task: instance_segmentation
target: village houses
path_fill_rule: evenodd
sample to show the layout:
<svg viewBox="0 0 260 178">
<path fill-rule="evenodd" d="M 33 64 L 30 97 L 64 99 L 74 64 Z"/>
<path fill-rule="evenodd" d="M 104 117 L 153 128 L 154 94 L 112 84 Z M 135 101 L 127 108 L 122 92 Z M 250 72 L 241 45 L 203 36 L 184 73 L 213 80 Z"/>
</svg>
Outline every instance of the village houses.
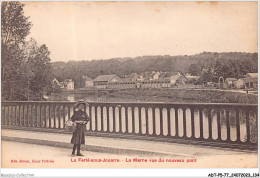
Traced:
<svg viewBox="0 0 260 178">
<path fill-rule="evenodd" d="M 115 75 L 116 74 L 108 75 L 103 75 L 99 76 L 93 80 L 93 84 L 96 89 L 117 89 L 138 88 L 169 88 L 177 86 L 184 85 L 187 80 L 187 78 L 179 73 L 180 72 L 165 72 L 153 71 L 151 72 L 148 71 L 144 72 L 139 75 L 137 73 L 133 73 L 130 75 L 123 75 L 122 79 Z"/>
<path fill-rule="evenodd" d="M 223 77 L 220 77 L 219 80 L 219 88 L 236 89 L 251 89 L 256 90 L 258 87 L 258 73 L 246 73 L 248 74 L 244 75 L 244 78 L 238 78 L 240 79 L 232 78 L 226 78 L 224 81 Z"/>
<path fill-rule="evenodd" d="M 74 90 L 74 81 L 71 79 L 66 79 L 62 82 L 59 82 L 55 77 L 52 81 L 52 84 L 55 85 L 59 86 L 61 89 L 68 90 Z"/>
<path fill-rule="evenodd" d="M 258 73 L 248 73 L 243 77 L 245 78 L 241 78 L 236 81 L 237 88 L 244 89 L 258 89 Z"/>
<path fill-rule="evenodd" d="M 95 89 L 118 89 L 139 88 L 169 88 L 182 87 L 186 87 L 191 83 L 186 83 L 191 81 L 189 80 L 195 81 L 199 79 L 199 76 L 192 76 L 188 74 L 183 75 L 178 72 L 168 72 L 154 71 L 148 72 L 150 71 L 146 71 L 138 75 L 137 73 L 133 73 L 129 75 L 125 75 L 121 78 L 114 74 L 106 75 L 101 75 L 95 78 L 94 80 L 86 75 L 81 77 L 84 79 L 84 88 Z M 220 77 L 218 86 L 219 88 L 234 89 L 254 89 L 254 90 L 258 88 L 258 73 L 247 73 L 244 77 L 239 79 L 233 78 L 226 78 Z M 59 82 L 55 77 L 51 83 L 59 86 L 65 90 L 74 90 L 74 81 L 71 79 L 66 79 L 62 82 Z"/>
</svg>

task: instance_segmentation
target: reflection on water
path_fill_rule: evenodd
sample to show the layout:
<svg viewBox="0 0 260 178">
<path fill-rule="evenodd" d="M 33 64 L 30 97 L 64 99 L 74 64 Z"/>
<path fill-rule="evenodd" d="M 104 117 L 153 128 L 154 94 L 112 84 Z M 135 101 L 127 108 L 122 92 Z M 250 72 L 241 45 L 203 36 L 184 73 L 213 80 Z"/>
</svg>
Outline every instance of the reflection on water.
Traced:
<svg viewBox="0 0 260 178">
<path fill-rule="evenodd" d="M 127 98 L 114 97 L 108 96 L 99 96 L 87 94 L 74 94 L 68 93 L 70 94 L 63 94 L 63 98 L 65 98 L 65 100 L 70 101 L 72 102 L 77 101 L 80 99 L 82 99 L 86 101 L 87 102 L 142 102 L 139 100 Z M 50 100 L 52 100 L 51 98 Z"/>
<path fill-rule="evenodd" d="M 100 96 L 99 94 L 89 94 L 71 93 L 62 93 L 54 96 L 50 96 L 48 100 L 51 101 L 70 101 L 72 102 L 80 100 L 78 99 L 83 99 L 88 102 L 163 102 L 166 100 L 162 98 L 153 97 L 143 98 L 141 99 L 134 96 L 123 97 L 113 96 L 107 95 L 109 96 L 103 96 L 105 95 Z M 193 102 L 194 104 L 194 100 L 192 101 L 188 100 L 185 100 L 177 102 Z"/>
</svg>

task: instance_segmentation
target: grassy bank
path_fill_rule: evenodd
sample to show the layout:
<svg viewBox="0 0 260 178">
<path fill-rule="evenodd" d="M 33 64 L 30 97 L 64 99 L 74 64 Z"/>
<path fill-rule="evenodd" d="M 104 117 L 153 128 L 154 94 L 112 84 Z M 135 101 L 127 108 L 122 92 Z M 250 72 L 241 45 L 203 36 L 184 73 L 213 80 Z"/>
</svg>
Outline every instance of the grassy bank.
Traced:
<svg viewBox="0 0 260 178">
<path fill-rule="evenodd" d="M 257 97 L 258 96 L 244 93 L 238 93 L 229 91 L 211 90 L 203 90 L 181 89 L 128 89 L 126 90 L 113 90 L 109 91 L 105 90 L 101 91 L 94 91 L 96 90 L 88 91 L 76 90 L 72 93 L 76 94 L 92 96 L 99 97 L 113 98 L 128 99 L 132 99 L 138 101 L 150 101 L 157 102 L 155 101 L 164 102 L 183 102 L 214 103 L 248 103 L 257 104 Z"/>
</svg>

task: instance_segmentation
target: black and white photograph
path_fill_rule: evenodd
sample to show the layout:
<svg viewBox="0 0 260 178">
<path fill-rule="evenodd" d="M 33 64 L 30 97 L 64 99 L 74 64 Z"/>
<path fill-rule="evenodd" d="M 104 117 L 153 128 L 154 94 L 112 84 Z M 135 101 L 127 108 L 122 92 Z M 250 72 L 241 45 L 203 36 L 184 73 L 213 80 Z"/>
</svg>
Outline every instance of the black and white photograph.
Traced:
<svg viewBox="0 0 260 178">
<path fill-rule="evenodd" d="M 169 1 L 41 1 L 1 1 L 1 168 L 183 168 L 258 168 L 258 1 L 191 1 L 187 2 Z M 250 177 L 259 177 L 257 172 Z M 216 176 L 213 171 L 211 177 Z"/>
</svg>

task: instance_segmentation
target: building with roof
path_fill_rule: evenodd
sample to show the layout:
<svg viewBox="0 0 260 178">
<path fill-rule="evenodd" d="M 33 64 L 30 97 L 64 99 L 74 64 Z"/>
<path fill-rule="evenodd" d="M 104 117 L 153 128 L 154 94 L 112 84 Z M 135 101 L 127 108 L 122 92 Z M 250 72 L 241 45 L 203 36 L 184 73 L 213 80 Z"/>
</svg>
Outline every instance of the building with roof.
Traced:
<svg viewBox="0 0 260 178">
<path fill-rule="evenodd" d="M 149 80 L 151 80 L 151 76 L 153 72 L 147 71 L 144 72 L 139 75 L 139 77 L 138 81 Z"/>
<path fill-rule="evenodd" d="M 244 89 L 245 87 L 245 83 L 244 78 L 241 78 L 237 80 L 236 83 L 236 88 L 240 89 Z"/>
<path fill-rule="evenodd" d="M 236 83 L 236 87 L 242 89 L 257 89 L 258 87 L 258 73 L 248 73 L 243 77 L 245 78 L 242 78 L 238 79 Z"/>
<path fill-rule="evenodd" d="M 248 73 L 243 77 L 248 78 L 252 77 L 257 78 L 258 77 L 258 73 Z"/>
<path fill-rule="evenodd" d="M 137 73 L 133 73 L 130 75 L 124 75 L 121 79 L 126 82 L 133 82 L 137 81 L 139 77 Z"/>
<path fill-rule="evenodd" d="M 256 77 L 250 77 L 246 78 L 242 78 L 238 79 L 236 83 L 236 87 L 240 89 L 257 89 L 258 87 L 258 78 Z"/>
<path fill-rule="evenodd" d="M 71 79 L 65 79 L 63 82 L 63 88 L 67 90 L 74 90 L 74 81 Z"/>
<path fill-rule="evenodd" d="M 171 76 L 170 79 L 170 83 L 172 86 L 177 85 L 185 85 L 185 82 L 188 80 L 185 76 L 181 75 L 173 75 L 175 76 Z"/>
<path fill-rule="evenodd" d="M 59 84 L 61 83 L 55 78 L 52 80 L 52 84 L 60 85 Z"/>
<path fill-rule="evenodd" d="M 159 79 L 159 75 L 162 73 L 158 71 L 158 72 L 153 71 L 151 75 L 150 74 L 150 79 L 153 80 L 158 80 Z"/>
<path fill-rule="evenodd" d="M 56 89 L 60 88 L 64 88 L 64 86 L 63 82 L 59 82 L 56 78 L 54 78 L 51 83 L 53 88 L 57 88 Z"/>
<path fill-rule="evenodd" d="M 101 75 L 94 79 L 93 81 L 93 85 L 98 89 L 104 89 L 108 88 L 108 85 L 111 84 L 115 83 L 122 82 L 121 78 L 120 78 L 114 74 L 110 75 Z"/>
<path fill-rule="evenodd" d="M 225 82 L 228 88 L 232 88 L 236 87 L 237 83 L 236 85 L 237 82 L 237 79 L 235 78 L 226 78 Z"/>
</svg>

